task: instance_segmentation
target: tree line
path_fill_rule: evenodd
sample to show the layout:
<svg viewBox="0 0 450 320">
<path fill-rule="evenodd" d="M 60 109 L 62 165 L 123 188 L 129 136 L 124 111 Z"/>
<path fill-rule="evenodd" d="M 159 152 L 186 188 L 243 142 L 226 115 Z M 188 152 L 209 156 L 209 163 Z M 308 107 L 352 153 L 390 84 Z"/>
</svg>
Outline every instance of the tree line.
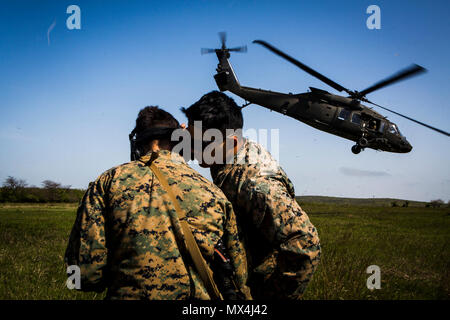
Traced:
<svg viewBox="0 0 450 320">
<path fill-rule="evenodd" d="M 25 180 L 16 178 L 9 175 L 4 181 L 0 190 L 0 203 L 5 202 L 36 203 L 61 202 L 69 203 L 74 202 L 78 202 L 83 197 L 85 190 L 79 189 L 72 189 L 70 185 L 63 185 L 60 183 L 49 180 L 45 180 L 41 182 L 42 187 L 32 186 L 28 186 Z"/>
<path fill-rule="evenodd" d="M 0 190 L 0 203 L 8 202 L 31 203 L 42 203 L 59 202 L 70 203 L 79 202 L 86 191 L 82 189 L 72 189 L 70 184 L 65 186 L 60 183 L 49 180 L 42 181 L 42 187 L 28 186 L 25 180 L 16 178 L 9 175 L 4 181 Z M 446 205 L 442 199 L 437 199 L 426 203 L 425 207 L 439 208 L 445 206 L 450 207 L 450 199 Z M 405 201 L 403 204 L 395 202 L 390 203 L 392 207 L 408 207 L 410 201 Z"/>
</svg>

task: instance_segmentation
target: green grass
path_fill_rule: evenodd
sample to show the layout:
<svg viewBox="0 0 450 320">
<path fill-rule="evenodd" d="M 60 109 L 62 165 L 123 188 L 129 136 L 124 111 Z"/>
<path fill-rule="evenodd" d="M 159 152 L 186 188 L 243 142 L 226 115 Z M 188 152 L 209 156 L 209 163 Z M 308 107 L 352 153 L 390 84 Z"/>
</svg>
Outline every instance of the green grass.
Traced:
<svg viewBox="0 0 450 320">
<path fill-rule="evenodd" d="M 76 207 L 72 205 L 29 205 L 11 204 L 0 206 L 0 299 L 88 299 L 99 298 L 99 294 L 78 292 L 66 288 L 65 284 L 66 276 L 63 258 L 71 228 L 75 219 Z"/>
<path fill-rule="evenodd" d="M 450 208 L 433 209 L 416 207 L 396 208 L 377 206 L 364 206 L 303 203 L 302 207 L 308 214 L 318 230 L 322 246 L 322 258 L 321 263 L 306 292 L 304 299 L 450 299 Z M 367 290 L 366 281 L 370 275 L 365 272 L 368 265 L 378 265 L 381 270 L 381 290 Z"/>
<path fill-rule="evenodd" d="M 428 203 L 419 201 L 407 200 L 403 200 L 388 198 L 344 198 L 340 197 L 318 196 L 297 196 L 296 199 L 300 202 L 322 204 L 346 205 L 359 206 L 385 206 L 389 207 L 395 202 L 399 206 L 401 206 L 407 202 L 409 207 L 424 207 Z"/>
<path fill-rule="evenodd" d="M 322 246 L 322 261 L 305 294 L 304 299 L 450 299 L 450 208 L 399 207 L 391 208 L 387 202 L 374 203 L 362 205 L 349 201 L 345 204 L 326 201 L 312 203 L 300 201 L 303 208 L 309 215 L 311 220 L 318 230 Z M 69 234 L 75 218 L 76 207 L 72 205 L 14 205 L 0 205 L 0 299 L 101 299 L 103 295 L 71 291 L 64 286 L 66 278 L 63 257 Z M 374 264 L 381 268 L 381 289 L 371 291 L 366 288 L 366 281 L 369 276 L 365 271 L 368 266 Z"/>
</svg>

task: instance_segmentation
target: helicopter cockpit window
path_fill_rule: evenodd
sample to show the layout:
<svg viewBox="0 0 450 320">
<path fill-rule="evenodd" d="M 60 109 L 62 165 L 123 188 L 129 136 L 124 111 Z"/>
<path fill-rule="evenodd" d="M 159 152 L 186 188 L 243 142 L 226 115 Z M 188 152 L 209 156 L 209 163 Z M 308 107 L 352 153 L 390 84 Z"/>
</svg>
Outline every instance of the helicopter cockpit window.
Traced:
<svg viewBox="0 0 450 320">
<path fill-rule="evenodd" d="M 348 110 L 344 109 L 343 108 L 338 116 L 338 119 L 343 120 L 348 120 L 350 115 L 350 112 Z"/>
<path fill-rule="evenodd" d="M 399 132 L 397 128 L 394 124 L 390 124 L 388 130 L 389 133 L 394 134 L 398 134 Z"/>
<path fill-rule="evenodd" d="M 368 124 L 368 128 L 372 130 L 376 130 L 377 128 L 377 121 L 374 119 L 370 120 L 369 120 Z"/>
<path fill-rule="evenodd" d="M 352 122 L 356 124 L 360 124 L 361 122 L 360 114 L 358 113 L 353 113 L 351 121 Z"/>
<path fill-rule="evenodd" d="M 383 121 L 381 121 L 380 125 L 379 132 L 383 133 L 384 132 L 385 122 Z"/>
</svg>

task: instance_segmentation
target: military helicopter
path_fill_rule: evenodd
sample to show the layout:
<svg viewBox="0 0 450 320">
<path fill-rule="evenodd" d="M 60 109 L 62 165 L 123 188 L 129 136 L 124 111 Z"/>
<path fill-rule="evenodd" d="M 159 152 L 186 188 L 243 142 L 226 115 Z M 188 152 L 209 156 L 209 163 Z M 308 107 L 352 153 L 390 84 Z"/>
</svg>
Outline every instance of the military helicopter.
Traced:
<svg viewBox="0 0 450 320">
<path fill-rule="evenodd" d="M 228 59 L 230 58 L 230 52 L 247 52 L 247 46 L 231 48 L 226 48 L 226 33 L 220 32 L 219 34 L 222 46 L 218 49 L 201 49 L 201 54 L 216 53 L 219 62 L 214 77 L 218 88 L 222 91 L 229 91 L 246 100 L 244 107 L 250 104 L 256 104 L 296 119 L 318 129 L 356 142 L 351 149 L 354 154 L 358 154 L 366 148 L 398 153 L 406 153 L 412 151 L 412 146 L 400 132 L 397 125 L 361 102 L 369 103 L 445 135 L 450 136 L 449 133 L 426 124 L 369 101 L 366 97 L 367 94 L 399 81 L 426 71 L 422 66 L 413 65 L 361 91 L 352 91 L 342 86 L 262 40 L 256 40 L 252 42 L 261 45 L 290 62 L 340 92 L 345 91 L 349 96 L 342 96 L 333 94 L 321 89 L 310 87 L 310 92 L 296 94 L 276 92 L 248 87 L 241 86 Z"/>
</svg>

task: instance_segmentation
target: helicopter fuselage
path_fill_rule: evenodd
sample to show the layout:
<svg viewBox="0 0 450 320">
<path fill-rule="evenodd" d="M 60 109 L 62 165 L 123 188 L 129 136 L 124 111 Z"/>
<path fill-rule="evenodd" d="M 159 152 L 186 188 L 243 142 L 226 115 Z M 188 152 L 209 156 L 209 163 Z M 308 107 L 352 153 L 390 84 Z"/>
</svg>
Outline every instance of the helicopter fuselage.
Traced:
<svg viewBox="0 0 450 320">
<path fill-rule="evenodd" d="M 315 128 L 341 137 L 357 143 L 351 150 L 355 153 L 359 153 L 362 149 L 367 148 L 391 152 L 404 153 L 411 151 L 412 147 L 394 123 L 372 109 L 351 98 L 332 94 L 321 89 L 311 88 L 310 92 L 295 94 L 289 94 L 241 86 L 228 60 L 229 52 L 217 49 L 216 52 L 219 62 L 215 79 L 220 91 L 229 91 L 241 97 L 250 103 L 256 104 L 288 116 L 307 124 Z"/>
</svg>

